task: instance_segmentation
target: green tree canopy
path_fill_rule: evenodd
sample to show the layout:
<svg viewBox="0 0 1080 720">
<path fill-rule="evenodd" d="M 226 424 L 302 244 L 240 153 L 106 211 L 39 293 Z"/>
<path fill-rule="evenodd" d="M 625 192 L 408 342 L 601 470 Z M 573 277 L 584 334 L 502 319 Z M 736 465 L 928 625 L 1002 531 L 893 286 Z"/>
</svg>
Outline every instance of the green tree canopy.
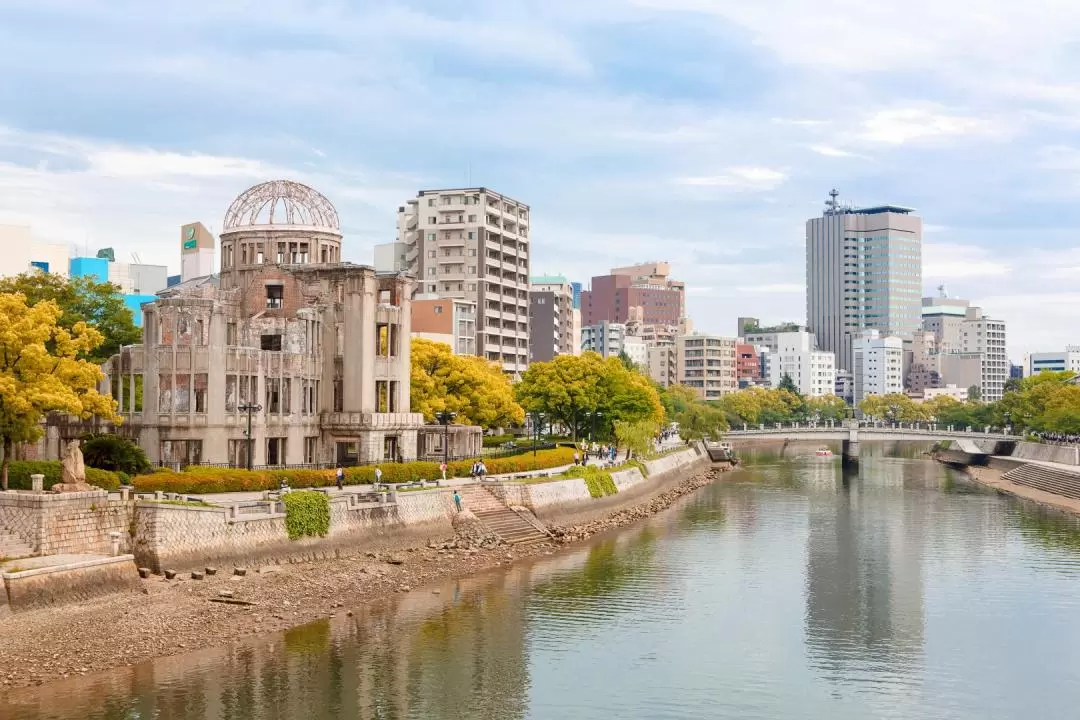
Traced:
<svg viewBox="0 0 1080 720">
<path fill-rule="evenodd" d="M 101 343 L 87 351 L 83 357 L 99 365 L 118 352 L 121 346 L 141 343 L 142 331 L 135 326 L 133 314 L 124 303 L 116 285 L 98 282 L 87 276 L 67 279 L 52 273 L 33 272 L 0 279 L 0 293 L 22 293 L 30 305 L 46 301 L 53 301 L 61 311 L 58 326 L 70 332 L 79 322 L 85 322 L 102 336 Z"/>
</svg>

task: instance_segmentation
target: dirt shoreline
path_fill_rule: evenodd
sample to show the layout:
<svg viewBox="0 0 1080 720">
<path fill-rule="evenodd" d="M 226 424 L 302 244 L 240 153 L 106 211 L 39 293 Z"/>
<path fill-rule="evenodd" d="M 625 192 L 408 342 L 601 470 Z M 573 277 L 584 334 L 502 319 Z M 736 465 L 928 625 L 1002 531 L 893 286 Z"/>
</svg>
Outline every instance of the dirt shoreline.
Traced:
<svg viewBox="0 0 1080 720">
<path fill-rule="evenodd" d="M 523 547 L 504 546 L 465 528 L 454 537 L 431 539 L 424 545 L 403 548 L 392 545 L 376 547 L 361 557 L 249 569 L 245 577 L 233 576 L 231 565 L 202 580 L 166 580 L 158 576 L 142 581 L 140 591 L 109 596 L 84 603 L 13 614 L 0 621 L 0 692 L 134 664 L 156 658 L 224 645 L 249 637 L 279 631 L 338 614 L 353 614 L 347 607 L 391 593 L 405 592 L 427 584 L 510 564 L 518 560 L 555 553 L 560 547 L 584 540 L 596 534 L 633 523 L 661 512 L 683 497 L 716 480 L 727 468 L 703 468 L 671 485 L 663 484 L 629 508 L 614 509 L 604 518 L 566 527 L 552 525 L 553 542 Z M 230 593 L 233 599 L 257 603 L 249 606 L 215 602 Z"/>
</svg>

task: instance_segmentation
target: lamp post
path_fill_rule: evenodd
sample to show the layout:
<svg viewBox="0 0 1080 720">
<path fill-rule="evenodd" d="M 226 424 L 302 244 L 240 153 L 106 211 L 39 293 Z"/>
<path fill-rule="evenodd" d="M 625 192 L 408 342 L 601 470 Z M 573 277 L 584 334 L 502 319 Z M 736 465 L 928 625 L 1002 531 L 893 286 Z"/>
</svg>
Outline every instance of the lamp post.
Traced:
<svg viewBox="0 0 1080 720">
<path fill-rule="evenodd" d="M 535 458 L 537 452 L 537 443 L 541 428 L 545 418 L 544 414 L 541 412 L 532 412 L 531 416 L 533 423 L 533 453 Z"/>
<path fill-rule="evenodd" d="M 446 411 L 441 411 L 435 414 L 436 419 L 444 428 L 444 464 L 448 465 L 449 457 L 449 447 L 448 430 L 449 424 L 453 421 L 456 416 L 456 412 Z"/>
<path fill-rule="evenodd" d="M 246 431 L 247 439 L 247 452 L 246 465 L 248 470 L 251 470 L 253 466 L 253 448 L 252 425 L 252 412 L 261 412 L 262 406 L 255 403 L 245 402 L 237 407 L 242 412 L 246 412 L 247 416 L 247 427 Z"/>
</svg>

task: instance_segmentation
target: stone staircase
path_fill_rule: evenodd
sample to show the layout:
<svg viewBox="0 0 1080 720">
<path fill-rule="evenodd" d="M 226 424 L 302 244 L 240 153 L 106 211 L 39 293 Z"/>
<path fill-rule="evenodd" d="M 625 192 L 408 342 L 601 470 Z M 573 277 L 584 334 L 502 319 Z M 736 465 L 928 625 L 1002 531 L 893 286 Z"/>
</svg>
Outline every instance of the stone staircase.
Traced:
<svg viewBox="0 0 1080 720">
<path fill-rule="evenodd" d="M 546 541 L 551 537 L 547 532 L 540 529 L 543 525 L 535 524 L 507 506 L 484 487 L 480 486 L 469 486 L 458 489 L 464 508 L 472 512 L 486 529 L 495 534 L 508 544 L 527 544 Z"/>
<path fill-rule="evenodd" d="M 1032 463 L 1028 463 L 1004 473 L 1002 479 L 1021 485 L 1070 498 L 1080 499 L 1080 474 L 1050 468 Z"/>
<path fill-rule="evenodd" d="M 24 542 L 21 538 L 5 530 L 0 530 L 0 557 L 8 559 L 12 559 L 28 557 L 33 555 L 33 551 L 31 547 Z"/>
</svg>

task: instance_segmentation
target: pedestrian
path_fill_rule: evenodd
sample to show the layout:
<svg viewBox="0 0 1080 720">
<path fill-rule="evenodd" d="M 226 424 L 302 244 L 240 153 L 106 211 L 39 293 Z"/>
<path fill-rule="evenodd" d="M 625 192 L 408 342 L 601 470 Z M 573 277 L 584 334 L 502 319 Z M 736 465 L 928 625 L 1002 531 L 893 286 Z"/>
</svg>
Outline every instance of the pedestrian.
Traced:
<svg viewBox="0 0 1080 720">
<path fill-rule="evenodd" d="M 375 471 L 375 487 L 377 488 L 381 483 L 381 478 L 383 474 L 380 468 L 376 466 Z"/>
<path fill-rule="evenodd" d="M 617 452 L 617 446 L 612 445 L 610 449 L 610 460 L 613 464 L 616 460 Z"/>
<path fill-rule="evenodd" d="M 481 460 L 479 463 L 479 468 L 480 480 L 483 481 L 487 473 L 486 464 Z"/>
<path fill-rule="evenodd" d="M 462 500 L 457 490 L 454 490 L 453 495 L 453 500 L 455 504 L 458 513 L 462 512 Z"/>
<path fill-rule="evenodd" d="M 576 466 L 582 463 L 580 461 L 580 456 L 578 452 L 576 450 L 574 453 L 573 460 L 573 464 Z"/>
<path fill-rule="evenodd" d="M 336 484 L 338 489 L 342 491 L 343 487 L 344 479 L 345 475 L 343 467 L 339 464 L 336 470 Z"/>
<path fill-rule="evenodd" d="M 445 462 L 440 464 L 440 469 L 443 483 L 447 481 L 447 466 Z"/>
</svg>

